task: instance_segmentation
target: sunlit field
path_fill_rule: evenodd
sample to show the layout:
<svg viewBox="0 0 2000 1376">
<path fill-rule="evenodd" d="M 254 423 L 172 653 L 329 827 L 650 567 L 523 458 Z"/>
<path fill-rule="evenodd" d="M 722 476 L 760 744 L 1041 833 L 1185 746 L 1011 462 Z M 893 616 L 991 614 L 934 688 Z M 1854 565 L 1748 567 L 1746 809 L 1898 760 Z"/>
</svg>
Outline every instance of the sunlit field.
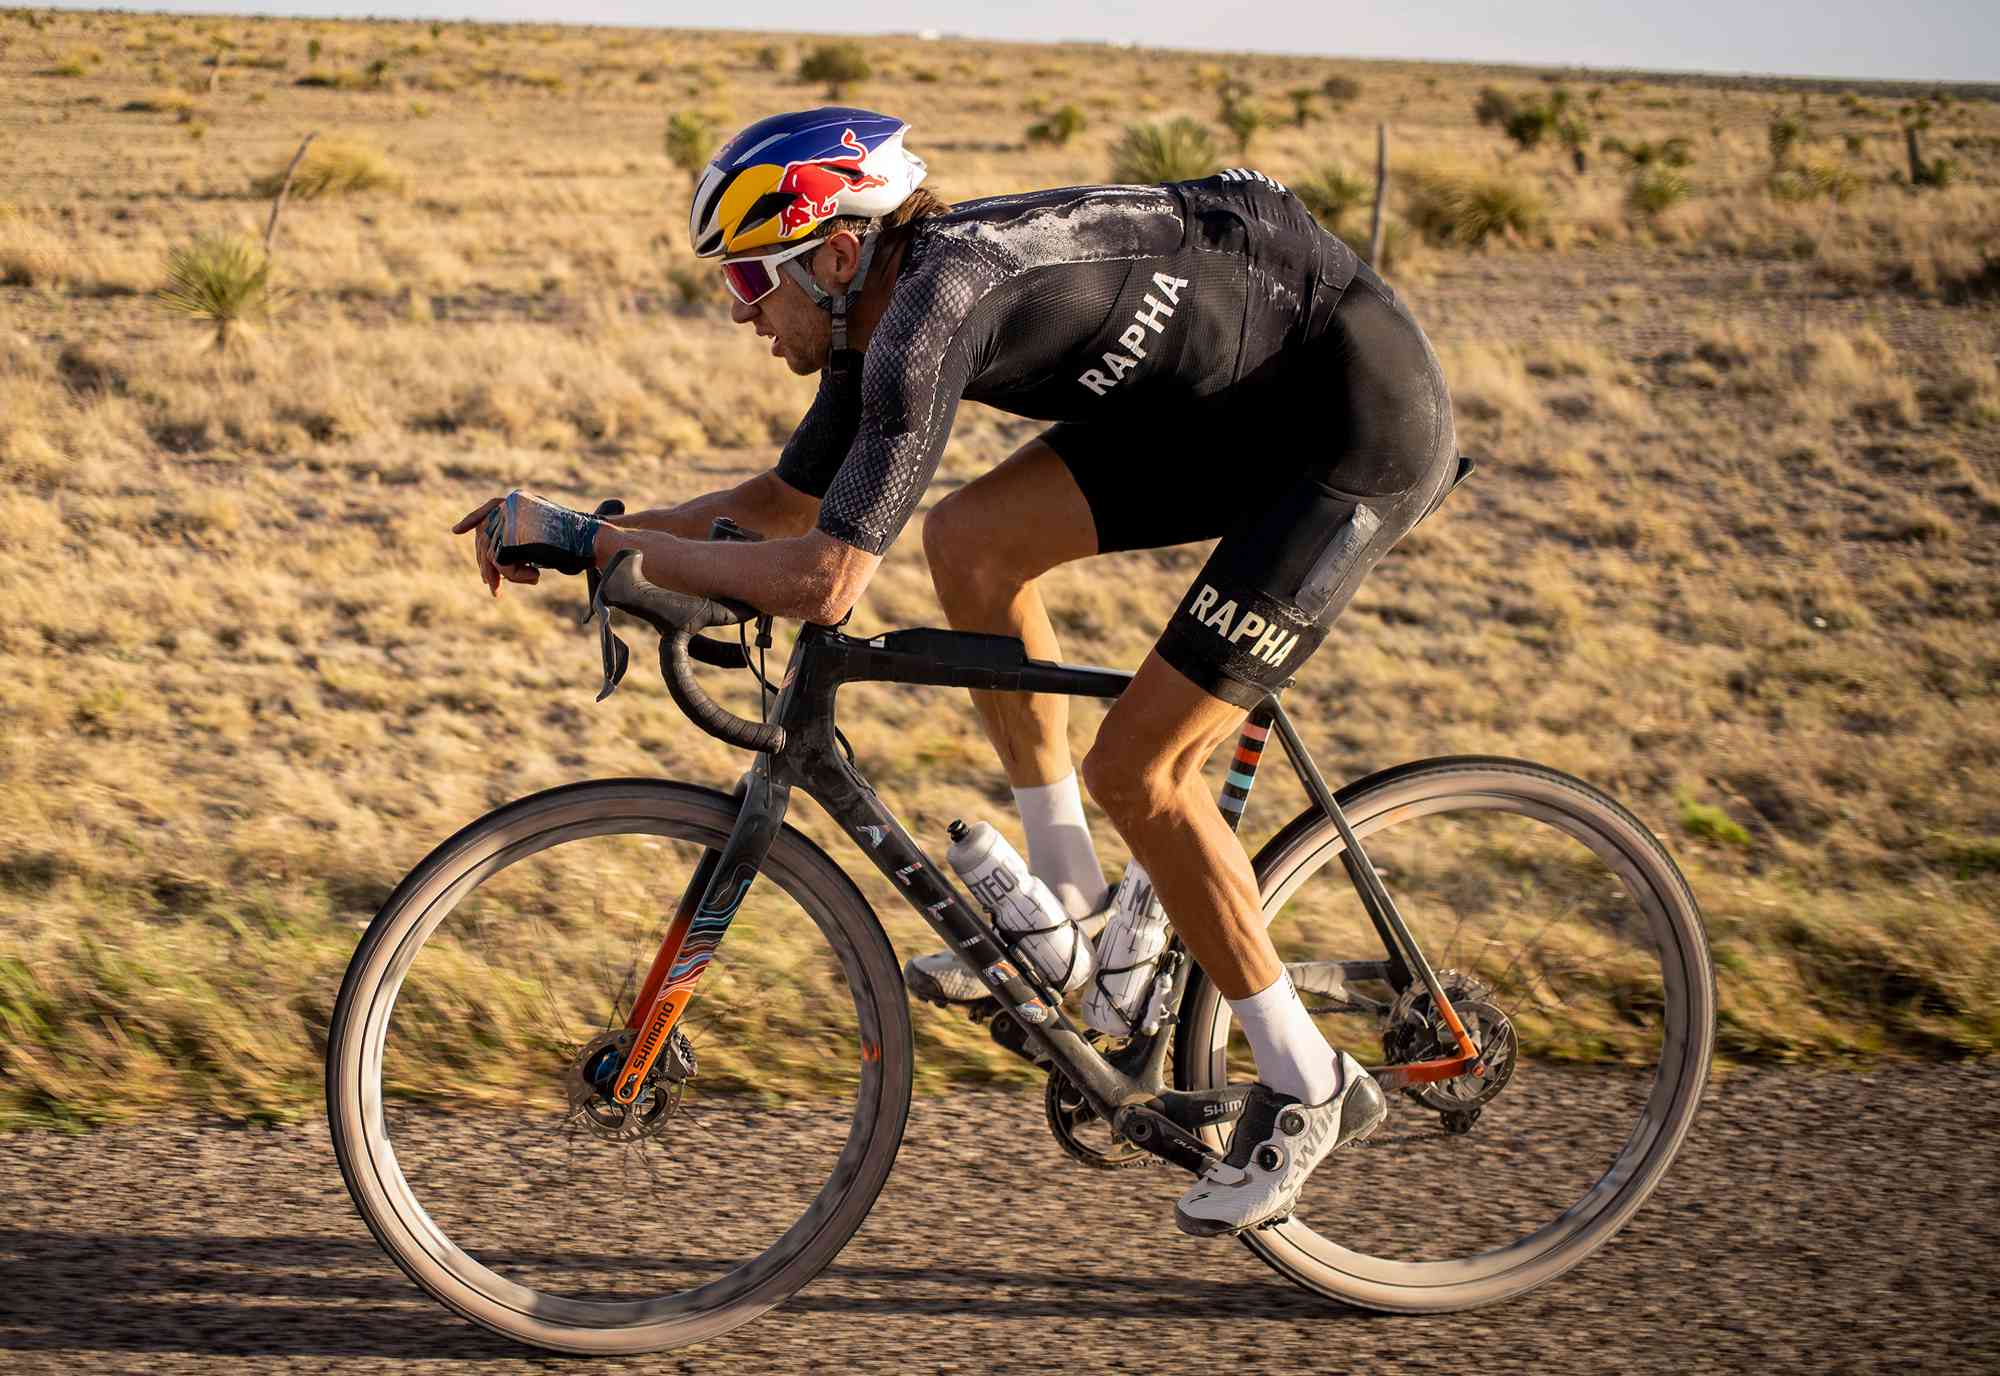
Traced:
<svg viewBox="0 0 2000 1376">
<path fill-rule="evenodd" d="M 328 23 L 6 11 L 0 23 L 0 1123 L 89 1122 L 168 1102 L 262 1118 L 314 1107 L 327 1014 L 358 933 L 404 871 L 479 812 L 525 792 L 590 776 L 659 774 L 728 788 L 747 763 L 680 719 L 636 630 L 633 674 L 605 705 L 575 582 L 487 596 L 450 524 L 485 498 L 521 485 L 573 503 L 663 504 L 768 467 L 812 393 L 729 320 L 719 284 L 685 242 L 691 175 L 726 133 L 764 113 L 827 101 L 818 37 L 465 24 Z M 1381 265 L 1437 342 L 1479 475 L 1387 560 L 1288 699 L 1323 769 L 1344 779 L 1418 755 L 1485 752 L 1540 760 L 1604 787 L 1648 821 L 1688 871 L 1719 956 L 1723 1056 L 1737 1062 L 1989 1054 L 2000 1042 L 2000 193 L 2000 110 L 1994 89 L 1743 81 L 897 38 L 871 41 L 842 98 L 903 116 L 947 199 L 1248 164 L 1298 189 L 1332 230 L 1367 245 L 1378 123 L 1387 124 L 1392 178 Z M 1006 785 L 961 693 L 876 687 L 842 694 L 843 724 L 867 773 L 920 838 L 975 814 L 1014 827 Z M 1206 550 L 1117 555 L 1048 578 L 1066 659 L 1136 666 Z M 830 992 L 774 908 L 708 992 L 760 991 L 712 1024 L 774 1050 L 743 1065 L 806 1084 Z M 490 964 L 470 958 L 425 1007 L 438 1036 L 425 1068 L 514 1092 L 553 1036 Z M 547 941 L 587 1024 L 601 946 L 639 944 L 680 888 L 632 855 L 591 910 L 513 912 L 519 942 Z M 920 1085 L 1024 1073 L 976 1025 L 917 1008 Z M 939 618 L 913 527 L 854 614 L 868 633 Z M 965 406 L 932 498 L 988 469 L 1039 427 Z M 905 958 L 936 943 L 807 801 L 792 819 L 853 869 Z M 1579 1024 L 1533 1029 L 1547 1055 L 1618 1058 L 1620 1033 L 1597 1004 Z M 1244 827 L 1253 848 L 1305 802 L 1274 755 Z M 315 134 L 268 246 L 272 193 L 306 134 Z M 1071 728 L 1080 754 L 1102 710 L 1079 702 Z M 1124 848 L 1098 815 L 1098 843 L 1115 872 Z"/>
</svg>

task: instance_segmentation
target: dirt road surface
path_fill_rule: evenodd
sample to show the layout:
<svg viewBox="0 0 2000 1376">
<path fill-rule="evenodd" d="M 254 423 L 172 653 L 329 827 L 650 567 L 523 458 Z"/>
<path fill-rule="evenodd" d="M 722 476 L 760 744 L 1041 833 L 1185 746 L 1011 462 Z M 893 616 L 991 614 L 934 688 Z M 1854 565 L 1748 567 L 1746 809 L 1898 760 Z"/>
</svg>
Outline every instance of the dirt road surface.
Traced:
<svg viewBox="0 0 2000 1376">
<path fill-rule="evenodd" d="M 1346 1311 L 1291 1288 L 1235 1244 L 1184 1239 L 1170 1223 L 1176 1180 L 1167 1170 L 1096 1174 L 1067 1163 L 1041 1126 L 1038 1094 L 982 1092 L 919 1101 L 896 1171 L 868 1224 L 827 1273 L 781 1309 L 704 1347 L 655 1357 L 592 1362 L 537 1356 L 457 1320 L 424 1298 L 374 1245 L 341 1187 L 323 1124 L 250 1130 L 183 1119 L 74 1137 L 32 1134 L 0 1139 L 0 1372 L 513 1372 L 545 1368 L 664 1372 L 1350 1370 L 1577 1372 L 1997 1370 L 2000 1352 L 2000 1066 L 1890 1068 L 1867 1074 L 1737 1073 L 1715 1082 L 1690 1144 L 1654 1198 L 1612 1245 L 1569 1275 L 1508 1307 L 1416 1320 Z"/>
</svg>

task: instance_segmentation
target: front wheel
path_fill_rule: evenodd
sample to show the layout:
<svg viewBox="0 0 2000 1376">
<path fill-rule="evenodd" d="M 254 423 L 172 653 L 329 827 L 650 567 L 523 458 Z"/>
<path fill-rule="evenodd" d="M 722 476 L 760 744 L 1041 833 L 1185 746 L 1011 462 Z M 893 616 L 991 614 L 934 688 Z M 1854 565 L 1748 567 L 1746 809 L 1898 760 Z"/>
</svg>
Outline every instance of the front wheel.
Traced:
<svg viewBox="0 0 2000 1376">
<path fill-rule="evenodd" d="M 1454 1311 L 1512 1298 L 1572 1268 L 1619 1230 L 1660 1181 L 1694 1119 L 1714 1041 L 1715 999 L 1712 964 L 1697 905 L 1678 869 L 1646 828 L 1620 805 L 1578 780 L 1534 764 L 1480 757 L 1424 761 L 1378 773 L 1341 791 L 1341 806 L 1488 1063 L 1488 1072 L 1392 1093 L 1390 1118 L 1374 1136 L 1329 1158 L 1309 1181 L 1292 1218 L 1242 1237 L 1270 1266 L 1305 1288 L 1363 1308 L 1412 1313 Z M 1451 1055 L 1422 984 L 1392 984 L 1377 937 L 1339 860 L 1345 847 L 1329 817 L 1305 813 L 1269 843 L 1255 864 L 1271 935 L 1309 1010 L 1330 1042 L 1374 1066 Z M 1176 1061 L 1181 1088 L 1198 1089 L 1255 1078 L 1254 1064 L 1215 986 L 1197 973 L 1184 1004 Z M 1210 1146 L 1225 1149 L 1223 1132 L 1209 1131 Z"/>
<path fill-rule="evenodd" d="M 333 1143 L 355 1204 L 382 1246 L 421 1287 L 459 1315 L 527 1344 L 572 1353 L 635 1353 L 682 1346 L 720 1334 L 791 1296 L 833 1259 L 867 1216 L 897 1154 L 911 1095 L 912 1046 L 906 997 L 893 951 L 863 896 L 825 854 L 790 827 L 782 829 L 640 1096 L 625 1106 L 596 1090 L 690 874 L 728 838 L 738 807 L 728 795 L 680 784 L 628 779 L 561 787 L 505 806 L 443 843 L 394 891 L 367 931 L 351 963 L 330 1023 L 326 1085 Z"/>
</svg>

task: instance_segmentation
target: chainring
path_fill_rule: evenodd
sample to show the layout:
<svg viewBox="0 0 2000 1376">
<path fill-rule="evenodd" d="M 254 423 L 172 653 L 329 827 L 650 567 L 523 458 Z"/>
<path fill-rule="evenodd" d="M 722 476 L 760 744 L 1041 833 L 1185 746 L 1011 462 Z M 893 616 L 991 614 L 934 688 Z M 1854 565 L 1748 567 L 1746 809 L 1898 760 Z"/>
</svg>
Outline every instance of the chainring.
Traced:
<svg viewBox="0 0 2000 1376">
<path fill-rule="evenodd" d="M 1094 1169 L 1114 1171 L 1146 1165 L 1158 1159 L 1116 1133 L 1097 1113 L 1079 1089 L 1058 1069 L 1049 1072 L 1045 1094 L 1045 1107 L 1051 1131 L 1062 1150 L 1072 1158 Z"/>
<path fill-rule="evenodd" d="M 1491 988 L 1463 972 L 1448 969 L 1436 972 L 1441 986 L 1485 1063 L 1485 1075 L 1462 1074 L 1450 1080 L 1407 1086 L 1403 1092 L 1425 1107 L 1446 1114 L 1474 1113 L 1498 1095 L 1512 1077 L 1518 1056 L 1518 1043 L 1510 1018 L 1493 1000 Z M 1381 1042 L 1390 1065 L 1428 1060 L 1456 1054 L 1456 1042 L 1443 1027 L 1427 988 L 1415 982 L 1398 997 L 1386 1016 Z"/>
</svg>

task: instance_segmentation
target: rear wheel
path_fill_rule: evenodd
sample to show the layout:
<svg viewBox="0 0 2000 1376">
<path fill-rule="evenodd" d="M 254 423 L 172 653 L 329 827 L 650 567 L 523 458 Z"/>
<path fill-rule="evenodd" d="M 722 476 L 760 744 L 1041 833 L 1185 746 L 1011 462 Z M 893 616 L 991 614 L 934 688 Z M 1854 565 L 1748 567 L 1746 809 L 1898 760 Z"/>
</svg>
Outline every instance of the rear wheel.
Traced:
<svg viewBox="0 0 2000 1376">
<path fill-rule="evenodd" d="M 503 807 L 445 842 L 400 885 L 370 926 L 351 964 L 328 1030 L 328 1100 L 333 1142 L 352 1196 L 379 1241 L 419 1285 L 458 1314 L 525 1343 L 571 1353 L 634 1353 L 687 1345 L 722 1333 L 789 1297 L 829 1263 L 861 1224 L 885 1182 L 901 1139 L 911 1092 L 912 1049 L 906 997 L 892 949 L 865 900 L 829 858 L 791 828 L 782 829 L 639 1100 L 623 1108 L 598 1089 L 662 935 L 702 854 L 725 844 L 737 803 L 713 790 L 653 781 L 607 781 L 552 790 Z"/>
<path fill-rule="evenodd" d="M 1391 1117 L 1374 1136 L 1332 1157 L 1315 1172 L 1289 1221 L 1243 1235 L 1245 1245 L 1300 1286 L 1358 1306 L 1400 1312 L 1447 1312 L 1511 1298 L 1566 1271 L 1611 1238 L 1659 1183 L 1695 1116 L 1715 1037 L 1713 969 L 1697 906 L 1677 868 L 1644 826 L 1607 796 L 1561 773 L 1521 762 L 1470 757 L 1420 762 L 1373 776 L 1342 790 L 1341 806 L 1490 1065 L 1489 1072 L 1390 1094 Z M 1393 988 L 1381 963 L 1383 949 L 1339 860 L 1345 847 L 1329 818 L 1307 813 L 1270 842 L 1256 864 L 1272 938 L 1327 1040 L 1373 1066 L 1452 1055 L 1422 984 Z M 1198 973 L 1185 1002 L 1177 1064 L 1184 1089 L 1255 1079 L 1254 1064 L 1216 988 Z M 1225 1148 L 1225 1131 L 1211 1129 L 1210 1145 Z"/>
</svg>

